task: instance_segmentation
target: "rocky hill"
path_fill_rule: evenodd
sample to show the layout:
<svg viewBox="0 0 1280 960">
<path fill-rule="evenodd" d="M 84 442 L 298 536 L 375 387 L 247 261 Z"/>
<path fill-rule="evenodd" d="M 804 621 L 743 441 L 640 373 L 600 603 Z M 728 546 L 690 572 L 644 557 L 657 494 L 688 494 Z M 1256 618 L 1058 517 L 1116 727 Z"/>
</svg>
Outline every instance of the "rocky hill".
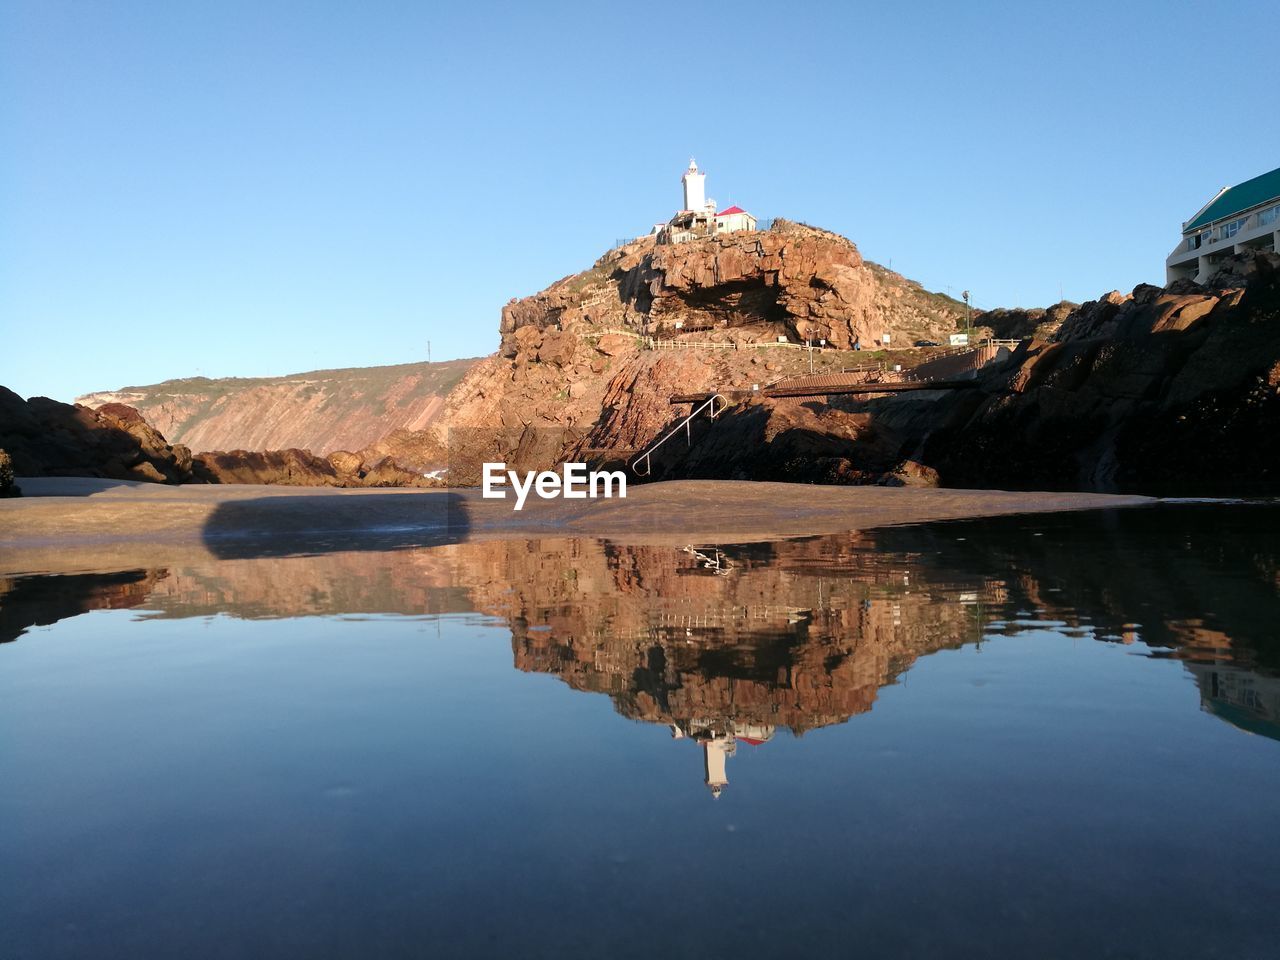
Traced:
<svg viewBox="0 0 1280 960">
<path fill-rule="evenodd" d="M 732 234 L 664 246 L 647 237 L 608 252 L 593 267 L 503 308 L 500 350 L 479 361 L 302 375 L 273 382 L 178 382 L 93 399 L 131 399 L 180 439 L 196 437 L 196 446 L 307 446 L 332 452 L 325 458 L 303 449 L 196 455 L 188 473 L 195 480 L 350 484 L 421 482 L 423 473 L 447 466 L 452 484 L 476 483 L 482 460 L 503 460 L 515 469 L 546 469 L 566 460 L 623 463 L 675 425 L 690 407 L 671 404 L 673 395 L 739 390 L 748 396 L 655 462 L 654 477 L 711 477 L 845 483 L 934 483 L 951 486 L 1198 493 L 1280 493 L 1280 256 L 1253 252 L 1233 258 L 1204 286 L 1185 281 L 1037 311 L 991 311 L 984 331 L 1030 340 L 978 372 L 975 389 L 844 398 L 768 399 L 751 390 L 788 376 L 854 367 L 915 339 L 941 340 L 963 322 L 963 305 L 866 262 L 848 239 L 784 221 L 770 231 Z M 130 451 L 99 450 L 116 474 L 169 480 L 186 450 L 159 437 L 160 451 L 142 464 Z M 19 474 L 33 460 L 29 436 L 11 450 Z M 94 413 L 38 410 L 62 424 Z M 59 447 L 38 463 L 70 470 Z M 826 340 L 829 350 L 811 357 L 804 340 Z M 94 462 L 71 465 L 81 472 L 104 468 Z"/>
<path fill-rule="evenodd" d="M 827 231 L 779 220 L 770 231 L 728 234 L 674 245 L 658 245 L 648 237 L 609 251 L 587 271 L 562 279 L 536 295 L 511 301 L 502 311 L 500 351 L 474 365 L 447 398 L 437 419 L 423 431 L 396 431 L 370 449 L 415 470 L 450 463 L 452 482 L 475 482 L 479 461 L 498 458 L 521 468 L 548 467 L 566 456 L 592 458 L 597 452 L 623 456 L 650 443 L 671 417 L 670 396 L 681 391 L 733 386 L 745 388 L 811 369 L 808 352 L 797 348 L 807 339 L 837 348 L 817 357 L 814 368 L 837 368 L 866 360 L 876 349 L 921 339 L 942 340 L 964 324 L 964 305 L 862 259 L 853 243 Z"/>
<path fill-rule="evenodd" d="M 107 403 L 125 404 L 136 409 L 170 441 L 197 451 L 306 449 L 321 456 L 337 450 L 361 450 L 396 429 L 420 430 L 430 424 L 440 411 L 444 398 L 475 361 L 460 360 L 434 363 L 415 363 L 378 367 L 323 370 L 278 377 L 256 378 L 187 378 L 90 394 L 76 399 L 79 404 L 95 408 Z"/>
<path fill-rule="evenodd" d="M 262 483 L 350 487 L 432 485 L 436 482 L 399 467 L 389 460 L 339 450 L 324 458 L 302 449 L 193 453 L 183 444 L 170 444 L 136 409 L 120 403 L 105 403 L 94 409 L 37 396 L 27 400 L 0 386 L 0 455 L 18 476 L 72 476 L 171 483 Z"/>
<path fill-rule="evenodd" d="M 979 371 L 976 389 L 833 399 L 829 402 L 759 399 L 732 408 L 684 455 L 677 454 L 663 464 L 665 476 L 804 480 L 812 482 L 917 482 L 1004 489 L 1089 490 L 1191 495 L 1280 494 L 1280 255 L 1250 252 L 1227 260 L 1205 286 L 1181 280 L 1165 288 L 1142 284 L 1127 296 L 1114 292 L 1069 311 L 1050 340 L 1026 340 L 1007 360 Z"/>
<path fill-rule="evenodd" d="M 769 231 L 730 233 L 673 245 L 659 245 L 648 236 L 608 252 L 587 271 L 562 279 L 535 296 L 509 302 L 502 314 L 503 354 L 512 357 L 537 329 L 619 328 L 660 338 L 766 342 L 784 335 L 793 342 L 824 339 L 836 348 L 881 346 L 887 334 L 898 345 L 918 338 L 941 339 L 963 327 L 965 305 L 941 294 L 931 293 L 896 273 L 863 260 L 854 244 L 838 234 L 778 219 Z"/>
<path fill-rule="evenodd" d="M 1029 337 L 1013 355 L 980 371 L 976 390 L 835 398 L 741 401 L 711 425 L 700 420 L 690 446 L 675 443 L 655 465 L 654 478 L 725 478 L 1201 494 L 1280 493 L 1280 256 L 1250 252 L 1232 259 L 1204 286 L 1181 280 L 1167 289 L 1146 285 L 1078 306 L 1063 303 L 1045 311 L 998 311 L 989 329 Z M 565 459 L 625 460 L 674 426 L 690 408 L 670 404 L 672 395 L 749 388 L 808 371 L 808 353 L 774 342 L 820 336 L 839 346 L 876 339 L 875 330 L 938 335 L 956 316 L 919 288 L 890 283 L 861 261 L 851 243 L 817 230 L 786 227 L 777 233 L 723 237 L 665 248 L 644 240 L 610 252 L 590 270 L 504 308 L 501 351 L 476 365 L 447 399 L 439 421 L 425 432 L 393 434 L 373 449 L 405 466 L 449 461 L 453 482 L 475 482 L 480 460 L 505 460 L 521 469 L 545 468 Z M 817 361 L 839 368 L 869 354 L 828 352 Z"/>
<path fill-rule="evenodd" d="M 670 395 L 683 389 L 760 384 L 811 369 L 835 369 L 918 339 L 941 340 L 964 324 L 964 305 L 862 259 L 853 243 L 831 232 L 778 220 L 770 231 L 728 234 L 670 246 L 644 238 L 607 252 L 590 270 L 560 280 L 539 294 L 510 302 L 501 313 L 501 350 L 483 360 L 316 372 L 276 378 L 175 380 L 80 397 L 83 406 L 129 405 L 173 445 L 195 451 L 223 480 L 304 482 L 311 470 L 303 456 L 375 466 L 386 461 L 417 476 L 449 465 L 454 483 L 475 482 L 481 459 L 500 459 L 520 467 L 543 467 L 573 457 L 623 456 L 650 443 L 671 416 Z M 812 360 L 800 346 L 806 339 L 836 347 Z M 320 463 L 316 482 L 333 482 Z"/>
</svg>

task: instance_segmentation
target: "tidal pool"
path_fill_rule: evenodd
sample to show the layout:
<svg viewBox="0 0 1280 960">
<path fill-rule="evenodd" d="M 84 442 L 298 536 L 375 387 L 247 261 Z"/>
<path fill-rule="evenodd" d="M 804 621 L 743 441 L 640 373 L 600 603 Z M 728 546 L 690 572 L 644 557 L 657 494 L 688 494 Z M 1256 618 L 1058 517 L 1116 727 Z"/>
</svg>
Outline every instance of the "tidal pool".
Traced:
<svg viewBox="0 0 1280 960">
<path fill-rule="evenodd" d="M 184 566 L 0 580 L 0 689 L 0 955 L 17 958 L 107 957 L 1273 957 L 1280 951 L 1280 507 L 1270 504 L 1179 504 L 1126 510 L 937 523 L 774 543 L 656 546 L 550 538 L 377 551 L 352 543 L 304 556 L 205 555 Z"/>
</svg>

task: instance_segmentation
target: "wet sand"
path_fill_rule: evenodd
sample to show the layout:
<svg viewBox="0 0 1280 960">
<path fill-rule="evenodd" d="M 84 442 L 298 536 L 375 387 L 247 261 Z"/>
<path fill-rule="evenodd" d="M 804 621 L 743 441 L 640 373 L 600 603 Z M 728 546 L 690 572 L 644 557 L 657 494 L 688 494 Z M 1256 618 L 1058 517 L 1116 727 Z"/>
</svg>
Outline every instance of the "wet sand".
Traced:
<svg viewBox="0 0 1280 960">
<path fill-rule="evenodd" d="M 145 567 L 202 559 L 281 556 L 344 550 L 380 550 L 482 539 L 594 536 L 634 543 L 729 543 L 835 533 L 895 524 L 1007 514 L 1092 509 L 1153 503 L 1152 498 L 1097 494 L 826 486 L 730 481 L 681 481 L 631 486 L 626 500 L 528 500 L 522 512 L 512 510 L 513 500 L 484 500 L 478 490 L 342 490 L 330 488 L 241 485 L 179 486 L 72 478 L 20 479 L 25 497 L 0 501 L 0 574 L 85 571 Z"/>
</svg>

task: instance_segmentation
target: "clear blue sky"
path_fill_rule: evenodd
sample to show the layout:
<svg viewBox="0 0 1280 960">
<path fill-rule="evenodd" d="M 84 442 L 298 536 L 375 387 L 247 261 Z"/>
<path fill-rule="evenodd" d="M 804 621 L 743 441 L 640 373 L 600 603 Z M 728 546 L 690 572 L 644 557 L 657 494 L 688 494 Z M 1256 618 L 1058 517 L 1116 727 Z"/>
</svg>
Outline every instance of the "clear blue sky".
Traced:
<svg viewBox="0 0 1280 960">
<path fill-rule="evenodd" d="M 495 349 L 501 304 L 587 266 L 619 237 L 640 232 L 679 206 L 679 174 L 692 154 L 708 172 L 708 194 L 766 217 L 787 216 L 845 233 L 873 258 L 937 289 L 970 287 L 979 305 L 1040 305 L 1163 280 L 1163 262 L 1186 219 L 1218 188 L 1280 166 L 1275 39 L 1280 33 L 1280 3 L 1261 2 L 949 3 L 634 3 L 219 2 L 11 0 L 0 7 L 0 382 L 22 394 L 58 397 L 181 376 L 261 375 L 425 359 L 480 355 Z"/>
</svg>

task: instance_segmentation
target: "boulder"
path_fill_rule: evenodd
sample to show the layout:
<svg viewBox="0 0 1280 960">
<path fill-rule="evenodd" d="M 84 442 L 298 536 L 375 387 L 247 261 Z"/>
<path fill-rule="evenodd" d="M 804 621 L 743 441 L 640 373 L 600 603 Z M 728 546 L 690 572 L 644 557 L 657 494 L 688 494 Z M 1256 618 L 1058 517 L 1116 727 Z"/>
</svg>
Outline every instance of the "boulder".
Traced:
<svg viewBox="0 0 1280 960">
<path fill-rule="evenodd" d="M 636 347 L 637 342 L 635 338 L 621 334 L 611 333 L 601 334 L 596 343 L 596 349 L 607 356 L 614 356 L 633 351 Z"/>
<path fill-rule="evenodd" d="M 365 463 L 360 455 L 347 451 L 334 451 L 326 457 L 338 475 L 346 477 L 359 477 Z"/>
<path fill-rule="evenodd" d="M 538 362 L 559 367 L 566 367 L 571 363 L 578 345 L 578 338 L 570 332 L 556 329 L 544 331 L 540 344 L 537 348 L 536 358 Z"/>
</svg>

